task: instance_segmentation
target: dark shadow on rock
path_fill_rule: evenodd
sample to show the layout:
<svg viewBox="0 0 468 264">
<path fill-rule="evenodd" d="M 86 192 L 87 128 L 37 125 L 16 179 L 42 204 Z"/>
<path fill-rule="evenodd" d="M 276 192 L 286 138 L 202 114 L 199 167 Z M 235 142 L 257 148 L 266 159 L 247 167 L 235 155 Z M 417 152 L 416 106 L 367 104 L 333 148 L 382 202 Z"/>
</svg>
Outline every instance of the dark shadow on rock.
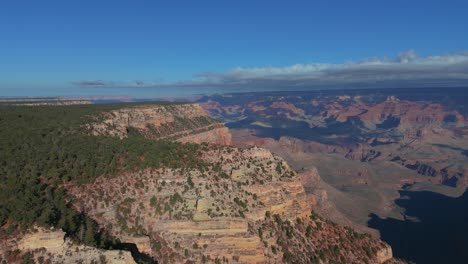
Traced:
<svg viewBox="0 0 468 264">
<path fill-rule="evenodd" d="M 425 191 L 400 191 L 400 198 L 395 203 L 399 206 L 405 209 L 404 220 L 389 218 L 383 219 L 374 214 L 369 215 L 371 218 L 368 223 L 369 227 L 379 230 L 381 234 L 381 238 L 392 246 L 394 257 L 400 258 L 418 263 L 467 263 L 468 259 L 468 191 L 458 198 L 454 198 L 442 195 L 437 193 Z"/>
<path fill-rule="evenodd" d="M 114 248 L 120 250 L 130 251 L 132 256 L 135 261 L 136 262 L 140 264 L 157 264 L 157 261 L 156 261 L 150 256 L 139 251 L 136 245 L 132 243 L 120 243 Z"/>
</svg>

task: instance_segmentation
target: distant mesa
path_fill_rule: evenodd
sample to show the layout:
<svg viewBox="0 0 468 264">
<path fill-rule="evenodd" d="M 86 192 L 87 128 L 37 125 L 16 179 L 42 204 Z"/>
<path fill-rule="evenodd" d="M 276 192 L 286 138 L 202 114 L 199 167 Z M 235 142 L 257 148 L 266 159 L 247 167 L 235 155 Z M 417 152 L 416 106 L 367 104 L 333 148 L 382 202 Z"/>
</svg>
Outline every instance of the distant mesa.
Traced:
<svg viewBox="0 0 468 264">
<path fill-rule="evenodd" d="M 67 99 L 56 97 L 0 97 L 0 105 L 8 105 L 25 106 L 29 106 L 52 105 L 69 105 L 90 104 L 94 103 L 90 100 L 72 99 Z"/>
<path fill-rule="evenodd" d="M 231 136 L 224 124 L 209 117 L 206 111 L 197 104 L 184 104 L 150 105 L 141 105 L 119 109 L 108 112 L 103 112 L 94 117 L 94 122 L 85 125 L 92 135 L 107 135 L 122 138 L 128 137 L 132 131 L 136 131 L 141 134 L 150 139 L 159 140 L 167 139 L 182 142 L 201 143 L 203 142 L 215 144 L 226 145 L 231 145 Z"/>
</svg>

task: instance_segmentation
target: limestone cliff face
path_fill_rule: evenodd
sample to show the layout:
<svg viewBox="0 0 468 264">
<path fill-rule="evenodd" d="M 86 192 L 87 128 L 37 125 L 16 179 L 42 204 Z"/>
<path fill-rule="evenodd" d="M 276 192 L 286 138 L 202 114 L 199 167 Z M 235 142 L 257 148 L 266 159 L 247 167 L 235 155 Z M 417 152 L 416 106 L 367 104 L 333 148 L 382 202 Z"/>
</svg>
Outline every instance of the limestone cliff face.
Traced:
<svg viewBox="0 0 468 264">
<path fill-rule="evenodd" d="M 21 263 L 18 255 L 12 255 L 9 253 L 17 249 L 23 254 L 27 252 L 31 254 L 31 258 L 37 263 L 101 263 L 105 260 L 105 263 L 130 264 L 136 264 L 130 252 L 118 250 L 105 250 L 78 244 L 65 237 L 65 232 L 58 230 L 51 230 L 40 228 L 38 230 L 18 237 L 0 248 L 0 258 L 7 259 L 9 263 Z"/>
<path fill-rule="evenodd" d="M 383 263 L 387 261 L 392 259 L 392 248 L 390 247 L 383 247 L 383 248 L 379 250 L 376 254 L 376 259 L 378 263 Z"/>
<path fill-rule="evenodd" d="M 93 117 L 94 121 L 86 125 L 92 135 L 101 135 L 116 136 L 122 138 L 126 137 L 135 130 L 148 138 L 155 139 L 166 139 L 177 140 L 183 142 L 190 142 L 199 143 L 204 142 L 225 145 L 231 144 L 231 137 L 228 130 L 223 124 L 209 117 L 206 112 L 197 104 L 169 104 L 165 105 L 149 104 L 119 109 L 108 112 L 104 112 L 97 116 Z"/>
<path fill-rule="evenodd" d="M 223 126 L 219 127 L 211 129 L 211 130 L 198 133 L 180 138 L 177 141 L 184 143 L 195 143 L 199 144 L 205 142 L 220 145 L 231 145 L 231 135 L 228 128 Z"/>
<path fill-rule="evenodd" d="M 160 168 L 126 173 L 114 178 L 100 178 L 91 184 L 80 186 L 66 186 L 74 199 L 76 208 L 85 212 L 114 236 L 125 242 L 136 243 L 140 251 L 147 253 L 162 263 L 201 262 L 216 262 L 227 260 L 231 263 L 247 263 L 308 262 L 311 255 L 322 256 L 331 262 L 340 261 L 340 256 L 348 262 L 363 263 L 365 258 L 370 263 L 378 263 L 376 252 L 388 246 L 382 242 L 336 225 L 311 213 L 312 208 L 301 181 L 301 177 L 281 158 L 264 149 L 254 147 L 241 149 L 229 147 L 212 146 L 206 146 L 200 155 L 205 163 L 209 165 L 191 169 L 174 169 Z M 344 248 L 340 251 L 332 253 L 333 244 Z M 287 259 L 291 254 L 299 256 Z M 364 249 L 369 250 L 369 256 Z"/>
<path fill-rule="evenodd" d="M 49 251 L 60 251 L 65 242 L 65 232 L 59 230 L 57 231 L 41 231 L 34 233 L 25 235 L 18 243 L 18 249 L 23 250 L 33 250 L 42 247 Z"/>
</svg>

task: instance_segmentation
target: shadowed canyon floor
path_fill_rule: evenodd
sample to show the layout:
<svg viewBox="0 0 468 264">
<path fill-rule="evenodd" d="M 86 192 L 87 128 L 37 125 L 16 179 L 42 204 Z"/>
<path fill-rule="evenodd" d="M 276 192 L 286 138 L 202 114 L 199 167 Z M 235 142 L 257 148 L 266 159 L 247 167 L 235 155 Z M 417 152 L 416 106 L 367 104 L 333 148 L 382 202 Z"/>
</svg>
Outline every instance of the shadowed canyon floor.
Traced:
<svg viewBox="0 0 468 264">
<path fill-rule="evenodd" d="M 399 206 L 404 209 L 403 215 L 404 219 L 387 218 L 383 219 L 374 214 L 370 215 L 369 226 L 380 230 L 381 238 L 392 245 L 394 256 L 419 263 L 465 263 L 468 258 L 468 215 L 468 190 L 462 196 L 453 198 L 433 192 L 423 191 L 400 191 L 401 197 L 394 202 Z"/>
</svg>

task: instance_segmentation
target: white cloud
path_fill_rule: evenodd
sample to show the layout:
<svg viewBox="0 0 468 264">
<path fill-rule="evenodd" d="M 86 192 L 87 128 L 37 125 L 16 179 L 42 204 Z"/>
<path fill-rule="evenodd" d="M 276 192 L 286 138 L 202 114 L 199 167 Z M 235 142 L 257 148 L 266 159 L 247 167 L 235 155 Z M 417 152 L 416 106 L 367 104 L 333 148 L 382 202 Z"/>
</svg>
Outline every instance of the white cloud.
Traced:
<svg viewBox="0 0 468 264">
<path fill-rule="evenodd" d="M 468 75 L 468 53 L 447 54 L 443 55 L 423 57 L 418 57 L 414 51 L 410 50 L 399 54 L 396 58 L 391 59 L 387 58 L 376 58 L 366 59 L 356 62 L 349 62 L 341 64 L 300 64 L 284 67 L 273 67 L 243 68 L 239 67 L 224 73 L 207 73 L 200 75 L 198 80 L 192 84 L 226 84 L 224 85 L 243 83 L 247 84 L 256 83 L 270 83 L 276 81 L 281 83 L 281 85 L 288 84 L 292 86 L 302 85 L 341 84 L 361 82 L 381 81 L 436 80 L 450 80 L 459 79 L 467 85 Z"/>
<path fill-rule="evenodd" d="M 362 87 L 397 87 L 440 86 L 468 86 L 468 52 L 464 52 L 422 57 L 418 56 L 414 50 L 408 50 L 393 58 L 369 58 L 354 62 L 347 62 L 339 64 L 314 63 L 308 64 L 299 64 L 283 67 L 263 67 L 249 68 L 237 67 L 229 71 L 220 73 L 212 72 L 203 73 L 190 80 L 184 80 L 172 83 L 152 82 L 148 83 L 140 81 L 135 85 L 122 84 L 121 86 L 132 87 L 203 87 L 216 87 L 220 89 L 226 88 L 247 89 L 251 90 L 260 89 L 280 89 L 299 88 L 303 89 L 314 88 L 323 88 L 336 86 L 345 88 Z"/>
</svg>

